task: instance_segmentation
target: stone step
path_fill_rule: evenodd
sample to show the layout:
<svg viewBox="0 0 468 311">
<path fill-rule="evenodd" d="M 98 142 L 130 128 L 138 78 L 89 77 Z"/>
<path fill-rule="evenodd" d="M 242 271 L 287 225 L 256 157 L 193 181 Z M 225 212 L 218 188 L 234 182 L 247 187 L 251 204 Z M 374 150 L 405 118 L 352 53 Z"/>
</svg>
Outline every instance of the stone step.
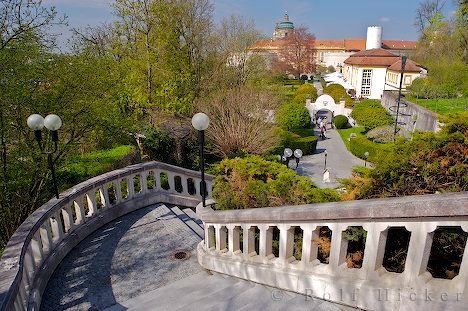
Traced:
<svg viewBox="0 0 468 311">
<path fill-rule="evenodd" d="M 184 212 L 198 224 L 202 229 L 204 228 L 203 223 L 199 218 L 198 215 L 191 209 L 189 208 L 185 208 L 181 210 Z"/>
<path fill-rule="evenodd" d="M 194 232 L 202 239 L 204 239 L 204 230 L 190 217 L 185 213 L 178 207 L 169 205 L 168 208 L 181 220 Z"/>
</svg>

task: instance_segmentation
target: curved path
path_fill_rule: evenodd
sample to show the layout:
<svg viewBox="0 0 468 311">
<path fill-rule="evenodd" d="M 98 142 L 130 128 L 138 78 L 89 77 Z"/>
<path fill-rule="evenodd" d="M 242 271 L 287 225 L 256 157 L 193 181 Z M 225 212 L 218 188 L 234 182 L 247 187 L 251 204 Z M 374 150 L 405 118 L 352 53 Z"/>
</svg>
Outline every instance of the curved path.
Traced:
<svg viewBox="0 0 468 311">
<path fill-rule="evenodd" d="M 323 140 L 319 138 L 316 151 L 313 155 L 303 156 L 297 170 L 298 174 L 310 177 L 315 184 L 321 188 L 335 188 L 340 186 L 338 179 L 347 178 L 351 177 L 352 173 L 352 168 L 356 166 L 364 166 L 365 162 L 350 153 L 347 149 L 339 134 L 336 130 L 330 129 L 325 133 L 327 138 Z M 330 182 L 324 182 L 323 175 L 325 168 L 325 149 L 327 152 L 327 163 L 326 167 L 330 174 Z M 319 136 L 320 132 L 317 128 L 315 131 L 315 136 Z"/>
</svg>

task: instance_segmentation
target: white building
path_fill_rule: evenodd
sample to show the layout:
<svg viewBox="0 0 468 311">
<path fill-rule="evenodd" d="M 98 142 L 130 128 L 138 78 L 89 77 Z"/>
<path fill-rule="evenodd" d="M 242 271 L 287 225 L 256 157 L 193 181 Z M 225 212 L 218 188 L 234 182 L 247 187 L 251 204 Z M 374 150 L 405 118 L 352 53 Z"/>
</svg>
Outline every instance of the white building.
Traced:
<svg viewBox="0 0 468 311">
<path fill-rule="evenodd" d="M 356 96 L 373 99 L 380 99 L 384 90 L 397 90 L 399 86 L 402 62 L 400 56 L 382 48 L 382 42 L 381 38 L 382 32 L 380 27 L 369 27 L 367 35 L 366 50 L 353 54 L 344 61 L 344 65 L 343 72 L 345 80 L 353 86 L 356 92 Z M 425 69 L 413 61 L 408 59 L 405 68 L 402 88 L 404 92 L 407 86 L 411 85 L 412 81 L 416 78 L 426 73 Z"/>
</svg>

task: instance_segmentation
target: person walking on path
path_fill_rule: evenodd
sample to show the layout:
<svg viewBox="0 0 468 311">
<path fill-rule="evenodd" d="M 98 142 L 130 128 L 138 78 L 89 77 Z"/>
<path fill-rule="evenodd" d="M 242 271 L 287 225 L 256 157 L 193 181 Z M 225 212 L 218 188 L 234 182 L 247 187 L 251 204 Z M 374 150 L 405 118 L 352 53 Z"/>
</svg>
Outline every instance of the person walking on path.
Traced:
<svg viewBox="0 0 468 311">
<path fill-rule="evenodd" d="M 319 126 L 320 126 L 321 137 L 323 140 L 326 139 L 325 133 L 326 131 L 326 127 L 325 122 L 321 121 Z"/>
<path fill-rule="evenodd" d="M 319 117 L 317 120 L 317 127 L 321 128 L 321 125 L 323 121 L 321 120 L 323 120 L 322 117 Z"/>
</svg>

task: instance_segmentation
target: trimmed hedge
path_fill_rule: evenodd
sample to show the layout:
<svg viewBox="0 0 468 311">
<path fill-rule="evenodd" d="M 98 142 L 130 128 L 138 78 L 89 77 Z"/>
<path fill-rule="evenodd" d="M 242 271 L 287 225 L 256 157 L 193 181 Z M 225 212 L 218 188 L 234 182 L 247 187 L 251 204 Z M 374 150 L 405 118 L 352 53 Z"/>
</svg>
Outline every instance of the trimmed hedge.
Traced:
<svg viewBox="0 0 468 311">
<path fill-rule="evenodd" d="M 316 149 L 317 145 L 318 138 L 315 136 L 313 136 L 313 129 L 293 129 L 294 132 L 286 131 L 282 130 L 279 135 L 280 135 L 281 141 L 280 145 L 272 150 L 272 154 L 282 154 L 285 148 L 291 148 L 292 150 L 299 149 L 303 150 L 303 155 L 309 155 L 314 153 Z"/>
<path fill-rule="evenodd" d="M 368 161 L 372 162 L 376 162 L 377 159 L 382 158 L 382 153 L 388 153 L 394 144 L 381 144 L 373 142 L 364 137 L 357 137 L 350 140 L 350 149 L 351 153 L 360 158 L 365 160 L 365 151 L 369 153 Z"/>
<path fill-rule="evenodd" d="M 336 115 L 333 120 L 334 124 L 337 129 L 345 129 L 349 127 L 349 122 L 347 117 L 343 115 Z"/>
<path fill-rule="evenodd" d="M 278 111 L 277 110 L 276 119 L 279 125 L 283 128 L 288 130 L 295 128 L 305 128 L 310 126 L 310 114 L 307 108 L 303 105 L 292 103 L 283 105 Z"/>
<path fill-rule="evenodd" d="M 392 116 L 388 113 L 386 109 L 382 106 L 378 100 L 365 100 L 360 103 L 355 104 L 351 115 L 356 122 L 361 126 L 365 126 L 366 132 L 377 127 L 388 125 L 392 124 L 393 120 Z"/>
</svg>

